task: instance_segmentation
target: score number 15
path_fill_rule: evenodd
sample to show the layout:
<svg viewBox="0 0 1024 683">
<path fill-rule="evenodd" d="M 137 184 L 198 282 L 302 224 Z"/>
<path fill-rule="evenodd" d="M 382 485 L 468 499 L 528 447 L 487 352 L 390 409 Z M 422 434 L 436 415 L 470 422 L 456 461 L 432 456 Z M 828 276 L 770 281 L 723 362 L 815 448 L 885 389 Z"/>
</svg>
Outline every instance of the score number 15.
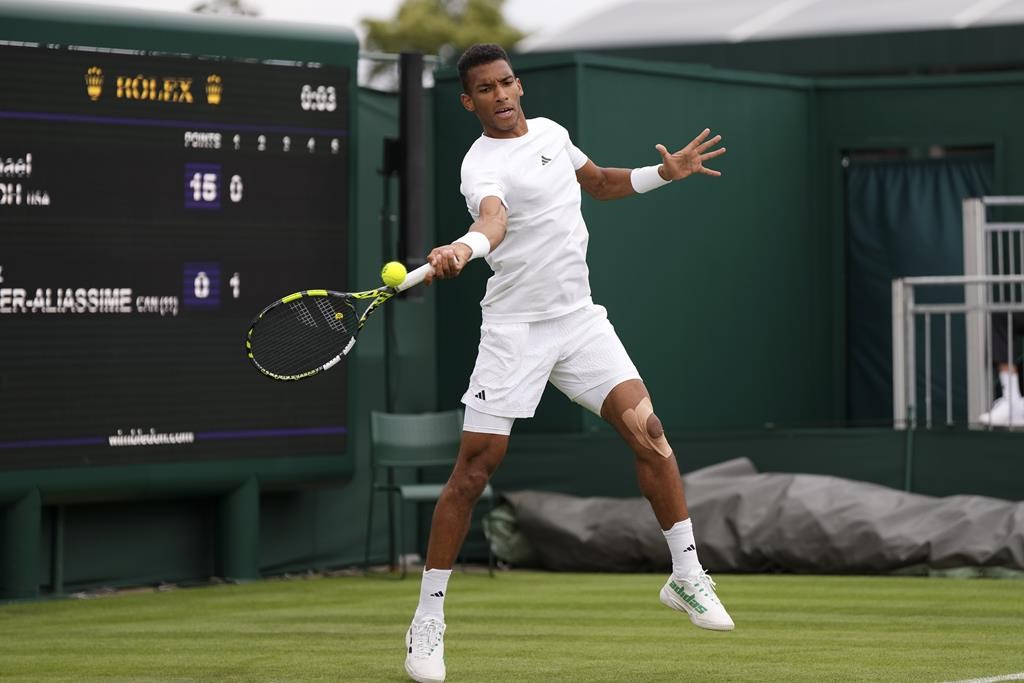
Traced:
<svg viewBox="0 0 1024 683">
<path fill-rule="evenodd" d="M 188 163 L 185 167 L 184 179 L 185 183 L 184 202 L 185 208 L 196 209 L 219 209 L 221 204 L 221 186 L 222 170 L 220 164 L 210 164 Z M 228 185 L 228 197 L 232 203 L 238 203 L 243 199 L 244 185 L 240 175 L 231 175 Z"/>
</svg>

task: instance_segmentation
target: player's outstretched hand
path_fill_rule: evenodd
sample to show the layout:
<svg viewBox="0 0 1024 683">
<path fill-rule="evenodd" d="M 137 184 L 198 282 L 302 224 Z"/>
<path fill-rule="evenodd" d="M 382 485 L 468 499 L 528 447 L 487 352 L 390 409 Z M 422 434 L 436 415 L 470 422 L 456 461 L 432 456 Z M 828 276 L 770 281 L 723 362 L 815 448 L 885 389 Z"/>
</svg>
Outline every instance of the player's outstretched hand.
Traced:
<svg viewBox="0 0 1024 683">
<path fill-rule="evenodd" d="M 708 140 L 711 130 L 706 128 L 685 147 L 674 153 L 670 154 L 662 144 L 655 145 L 657 150 L 662 156 L 663 164 L 662 174 L 666 179 L 675 180 L 682 179 L 694 174 L 700 174 L 712 176 L 721 176 L 721 172 L 705 167 L 704 163 L 725 153 L 726 147 L 714 148 L 722 139 L 722 135 L 716 135 Z"/>
<path fill-rule="evenodd" d="M 426 274 L 425 281 L 428 285 L 435 279 L 448 279 L 458 277 L 472 254 L 470 247 L 461 243 L 437 246 L 427 255 L 427 260 L 434 272 Z"/>
</svg>

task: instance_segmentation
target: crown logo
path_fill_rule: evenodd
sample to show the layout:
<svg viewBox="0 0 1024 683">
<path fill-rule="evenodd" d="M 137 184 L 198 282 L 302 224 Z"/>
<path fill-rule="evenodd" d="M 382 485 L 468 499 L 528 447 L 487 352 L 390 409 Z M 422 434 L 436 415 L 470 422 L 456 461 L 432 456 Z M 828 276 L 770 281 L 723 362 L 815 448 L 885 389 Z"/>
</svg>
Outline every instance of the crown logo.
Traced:
<svg viewBox="0 0 1024 683">
<path fill-rule="evenodd" d="M 87 93 L 91 100 L 95 101 L 98 100 L 102 92 L 102 88 L 104 79 L 102 69 L 99 67 L 94 66 L 87 69 L 85 78 L 87 89 Z"/>
<path fill-rule="evenodd" d="M 212 73 L 207 79 L 206 87 L 207 103 L 213 105 L 219 105 L 220 103 L 223 90 L 222 78 L 218 75 Z"/>
</svg>

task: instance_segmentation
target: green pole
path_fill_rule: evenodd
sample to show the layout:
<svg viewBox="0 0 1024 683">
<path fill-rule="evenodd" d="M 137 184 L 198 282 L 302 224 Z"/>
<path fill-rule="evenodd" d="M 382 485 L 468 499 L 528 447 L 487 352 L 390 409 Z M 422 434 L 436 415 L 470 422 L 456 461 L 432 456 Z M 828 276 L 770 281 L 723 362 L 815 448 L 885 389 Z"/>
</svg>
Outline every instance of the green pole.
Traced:
<svg viewBox="0 0 1024 683">
<path fill-rule="evenodd" d="M 2 544 L 0 548 L 0 599 L 30 599 L 39 597 L 41 510 L 41 496 L 38 489 L 32 489 L 0 513 L 3 525 Z"/>
<path fill-rule="evenodd" d="M 916 426 L 916 421 L 913 408 L 908 411 L 908 422 L 906 428 L 906 432 L 904 462 L 905 467 L 904 476 L 904 489 L 907 493 L 912 491 L 913 465 L 913 460 L 914 448 L 913 437 Z"/>
<path fill-rule="evenodd" d="M 224 579 L 240 581 L 260 579 L 259 566 L 259 483 L 254 475 L 237 488 L 227 493 L 221 498 L 219 508 L 218 572 Z"/>
<path fill-rule="evenodd" d="M 64 594 L 64 541 L 65 519 L 65 505 L 57 505 L 54 512 L 52 532 L 52 594 L 59 596 Z"/>
</svg>

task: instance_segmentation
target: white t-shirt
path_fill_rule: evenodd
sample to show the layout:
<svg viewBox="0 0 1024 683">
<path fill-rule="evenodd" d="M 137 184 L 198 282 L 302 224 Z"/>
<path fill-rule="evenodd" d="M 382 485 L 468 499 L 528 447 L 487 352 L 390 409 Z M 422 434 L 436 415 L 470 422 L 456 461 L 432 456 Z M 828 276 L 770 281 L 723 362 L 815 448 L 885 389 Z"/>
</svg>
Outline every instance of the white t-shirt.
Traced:
<svg viewBox="0 0 1024 683">
<path fill-rule="evenodd" d="M 566 128 L 546 118 L 527 119 L 528 132 L 520 137 L 501 139 L 482 136 L 475 141 L 464 158 L 461 173 L 461 190 L 473 219 L 478 219 L 481 201 L 488 196 L 498 197 L 507 210 L 508 221 L 505 238 L 485 259 L 493 270 L 481 305 L 484 322 L 529 322 L 562 316 L 591 303 L 591 294 L 586 256 L 589 236 L 581 211 L 581 189 L 574 173 L 589 160 L 571 141 Z"/>
</svg>

